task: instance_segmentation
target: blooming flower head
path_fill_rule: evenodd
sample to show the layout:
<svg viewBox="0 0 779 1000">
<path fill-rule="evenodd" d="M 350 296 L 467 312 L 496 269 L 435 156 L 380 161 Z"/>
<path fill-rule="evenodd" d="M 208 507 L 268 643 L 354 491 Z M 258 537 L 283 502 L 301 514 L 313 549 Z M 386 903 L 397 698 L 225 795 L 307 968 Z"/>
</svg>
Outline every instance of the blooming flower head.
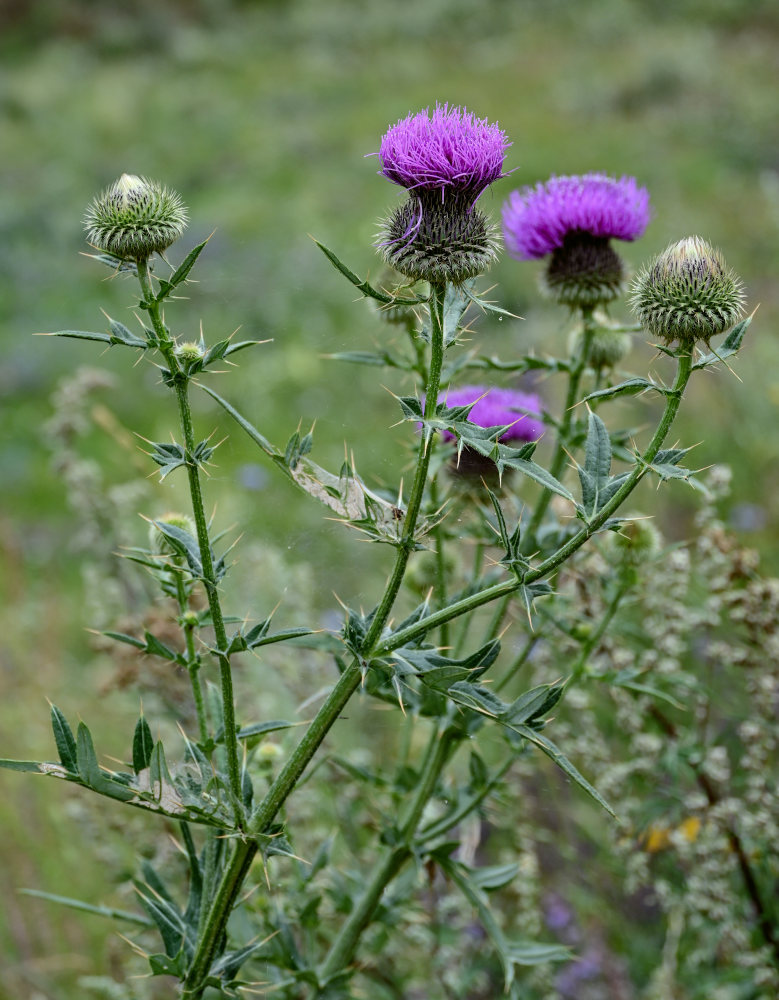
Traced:
<svg viewBox="0 0 779 1000">
<path fill-rule="evenodd" d="M 479 385 L 470 385 L 444 394 L 438 399 L 450 408 L 473 405 L 468 416 L 469 422 L 484 428 L 508 426 L 498 440 L 505 444 L 536 441 L 544 431 L 544 426 L 540 418 L 541 402 L 537 395 L 506 388 L 498 388 Z M 476 486 L 478 490 L 483 483 L 494 489 L 500 488 L 502 476 L 497 464 L 488 456 L 461 441 L 456 456 L 450 464 L 450 472 L 455 483 L 467 492 Z M 443 440 L 454 441 L 455 435 L 448 431 L 442 431 Z"/>
<path fill-rule="evenodd" d="M 676 341 L 690 349 L 698 339 L 707 344 L 711 337 L 724 332 L 736 323 L 743 313 L 744 299 L 743 286 L 739 277 L 728 268 L 721 252 L 698 236 L 691 236 L 671 245 L 644 268 L 634 281 L 631 298 L 633 309 L 645 329 L 652 335 L 669 343 Z"/>
<path fill-rule="evenodd" d="M 492 124 L 486 119 L 478 119 L 464 108 L 437 105 L 431 118 L 428 110 L 411 115 L 391 126 L 382 139 L 379 155 L 382 163 L 381 174 L 394 183 L 411 190 L 431 190 L 464 193 L 474 201 L 488 185 L 503 176 L 503 161 L 510 142 L 497 124 Z"/>
<path fill-rule="evenodd" d="M 586 233 L 593 237 L 631 241 L 642 235 L 650 219 L 648 189 L 638 186 L 635 178 L 624 176 L 618 180 L 601 173 L 591 173 L 586 175 L 553 177 L 545 183 L 512 192 L 504 206 L 503 215 L 506 244 L 510 254 L 520 260 L 541 258 L 563 247 L 566 236 L 573 232 Z"/>
<path fill-rule="evenodd" d="M 546 274 L 546 288 L 559 301 L 572 305 L 590 307 L 615 298 L 622 286 L 623 264 L 609 243 L 609 239 L 634 240 L 644 232 L 650 218 L 649 193 L 631 177 L 613 178 L 601 173 L 591 173 L 580 176 L 553 177 L 545 183 L 512 192 L 503 209 L 504 236 L 508 252 L 517 259 L 528 260 L 552 255 Z"/>
<path fill-rule="evenodd" d="M 497 255 L 493 229 L 486 217 L 475 206 L 475 202 L 489 184 L 503 176 L 503 162 L 509 143 L 505 134 L 497 125 L 474 117 L 468 110 L 439 104 L 431 116 L 427 110 L 398 121 L 383 137 L 379 154 L 382 165 L 381 174 L 409 191 L 409 197 L 382 225 L 378 246 L 386 262 L 408 278 L 438 283 L 451 282 L 459 284 L 485 271 Z"/>
<path fill-rule="evenodd" d="M 544 426 L 540 419 L 541 403 L 539 396 L 508 388 L 492 388 L 480 385 L 470 385 L 447 393 L 439 399 L 450 408 L 467 405 L 476 401 L 467 420 L 481 427 L 493 427 L 511 424 L 499 440 L 504 443 L 515 441 L 531 442 L 536 440 L 543 434 Z M 454 440 L 454 434 L 444 430 L 443 437 L 447 440 Z"/>
</svg>

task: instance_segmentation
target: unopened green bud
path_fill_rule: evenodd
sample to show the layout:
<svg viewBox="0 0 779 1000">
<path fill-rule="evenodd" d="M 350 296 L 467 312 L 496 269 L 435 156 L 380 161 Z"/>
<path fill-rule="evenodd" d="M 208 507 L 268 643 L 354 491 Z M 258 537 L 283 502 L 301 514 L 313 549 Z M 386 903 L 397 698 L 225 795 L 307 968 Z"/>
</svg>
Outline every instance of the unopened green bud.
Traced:
<svg viewBox="0 0 779 1000">
<path fill-rule="evenodd" d="M 416 592 L 421 595 L 427 594 L 431 589 L 435 589 L 440 584 L 438 562 L 436 554 L 428 551 L 418 554 L 410 564 L 405 577 L 405 582 Z M 457 558 L 447 550 L 444 550 L 444 573 L 448 581 L 459 572 L 460 567 Z"/>
<path fill-rule="evenodd" d="M 378 315 L 385 323 L 404 326 L 410 329 L 415 324 L 417 320 L 413 307 L 401 305 L 386 305 L 374 299 L 372 303 Z M 387 290 L 389 294 L 394 295 L 398 294 L 398 286 L 408 286 L 413 283 L 407 280 L 397 271 L 393 267 L 385 266 L 376 284 L 381 290 Z"/>
<path fill-rule="evenodd" d="M 691 236 L 671 245 L 642 270 L 633 283 L 631 301 L 633 309 L 644 328 L 653 336 L 669 344 L 677 340 L 684 347 L 691 348 L 699 339 L 708 345 L 711 337 L 724 332 L 736 323 L 743 314 L 744 295 L 742 282 L 734 272 L 727 268 L 722 253 L 698 236 Z"/>
<path fill-rule="evenodd" d="M 175 349 L 175 354 L 185 371 L 189 371 L 201 361 L 205 355 L 205 350 L 202 345 L 194 342 L 185 342 L 178 345 Z"/>
<path fill-rule="evenodd" d="M 625 520 L 621 525 L 618 532 L 612 534 L 614 548 L 621 558 L 628 558 L 633 561 L 638 561 L 652 556 L 658 553 L 662 544 L 662 536 L 651 520 L 643 518 Z"/>
<path fill-rule="evenodd" d="M 156 523 L 151 523 L 149 530 L 149 546 L 154 554 L 169 557 L 175 557 L 178 553 L 164 533 L 158 528 Z M 196 538 L 196 525 L 190 516 L 176 512 L 170 512 L 157 519 L 158 522 L 184 531 Z"/>
<path fill-rule="evenodd" d="M 133 175 L 123 174 L 120 178 L 98 196 L 87 209 L 84 220 L 88 243 L 121 259 L 146 260 L 152 253 L 164 251 L 181 235 L 187 224 L 188 214 L 179 195 L 157 182 Z"/>
<path fill-rule="evenodd" d="M 600 326 L 594 330 L 590 341 L 589 362 L 594 369 L 610 369 L 618 365 L 630 351 L 632 346 L 632 339 L 628 333 Z M 568 349 L 573 357 L 579 354 L 584 333 L 581 323 L 573 332 Z"/>
</svg>

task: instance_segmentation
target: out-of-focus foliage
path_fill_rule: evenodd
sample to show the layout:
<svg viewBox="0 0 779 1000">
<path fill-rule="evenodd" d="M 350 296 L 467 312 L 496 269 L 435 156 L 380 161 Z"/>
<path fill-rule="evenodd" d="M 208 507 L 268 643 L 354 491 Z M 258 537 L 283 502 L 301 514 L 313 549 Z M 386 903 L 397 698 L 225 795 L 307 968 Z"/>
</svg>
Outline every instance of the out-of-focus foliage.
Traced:
<svg viewBox="0 0 779 1000">
<path fill-rule="evenodd" d="M 191 285 L 189 311 L 215 340 L 242 324 L 241 337 L 273 340 L 232 382 L 244 411 L 276 441 L 316 419 L 319 453 L 340 461 L 346 432 L 368 481 L 404 457 L 391 398 L 378 395 L 372 371 L 323 361 L 321 354 L 381 346 L 388 328 L 352 303 L 306 234 L 352 248 L 362 271 L 379 268 L 371 246 L 377 217 L 396 201 L 396 190 L 375 176 L 374 152 L 385 126 L 413 109 L 450 99 L 500 122 L 514 141 L 508 162 L 516 171 L 481 206 L 495 214 L 511 186 L 589 169 L 633 174 L 652 191 L 655 218 L 644 240 L 625 249 L 633 267 L 674 239 L 696 232 L 723 248 L 730 264 L 748 279 L 749 301 L 761 305 L 759 328 L 739 364 L 750 391 L 723 394 L 724 378 L 696 384 L 679 429 L 706 426 L 705 463 L 725 459 L 735 470 L 731 524 L 762 550 L 765 567 L 777 566 L 776 520 L 779 515 L 778 376 L 779 167 L 775 83 L 779 14 L 770 2 L 592 3 L 413 2 L 153 3 L 132 4 L 50 3 L 0 5 L 0 146 L 0 312 L 2 441 L 0 732 L 25 719 L 16 750 L 32 757 L 49 738 L 42 705 L 76 682 L 83 692 L 97 690 L 104 733 L 134 718 L 137 707 L 114 693 L 139 666 L 96 655 L 81 626 L 143 603 L 135 577 L 99 593 L 82 582 L 82 556 L 138 543 L 147 528 L 134 512 L 145 504 L 175 508 L 179 490 L 135 483 L 146 471 L 128 425 L 155 440 L 170 424 L 140 396 L 109 392 L 120 368 L 109 351 L 58 411 L 81 426 L 48 426 L 57 381 L 80 365 L 97 363 L 90 344 L 61 350 L 29 334 L 54 328 L 65 315 L 88 330 L 101 321 L 99 306 L 126 319 L 127 290 L 120 277 L 97 287 L 92 262 L 73 263 L 84 244 L 75 208 L 125 170 L 148 174 L 181 190 L 191 208 L 193 239 L 217 231 L 208 246 L 207 295 Z M 145 819 L 116 816 L 116 837 L 96 829 L 90 807 L 68 790 L 8 779 L 9 797 L 1 803 L 0 930 L 0 996 L 65 996 L 62 990 L 126 951 L 96 920 L 70 921 L 13 891 L 20 884 L 98 899 L 105 878 L 84 859 L 97 856 L 121 878 L 131 873 L 132 838 L 151 843 Z M 289 574 L 289 600 L 348 588 L 352 600 L 358 573 L 370 584 L 360 546 L 352 546 L 350 571 L 331 577 L 336 528 L 319 535 L 313 569 L 307 569 L 309 531 L 320 518 L 279 483 L 267 493 L 268 472 L 234 434 L 221 448 L 210 486 L 225 524 L 233 517 L 273 544 L 264 550 L 253 579 L 262 580 L 269 559 Z M 479 318 L 478 337 L 505 355 L 563 340 L 558 314 L 538 305 L 534 267 L 504 260 L 493 271 L 503 305 L 528 318 L 523 324 Z M 693 496 L 673 490 L 674 522 L 660 522 L 676 540 L 691 533 Z M 86 435 L 65 461 L 52 468 L 49 444 Z M 669 837 L 688 817 L 683 813 L 658 820 Z M 164 698 L 176 698 L 167 676 L 151 680 Z M 202 400 L 201 421 L 219 418 Z M 147 392 L 156 392 L 150 371 L 142 376 Z M 101 472 L 81 455 L 98 454 Z"/>
</svg>

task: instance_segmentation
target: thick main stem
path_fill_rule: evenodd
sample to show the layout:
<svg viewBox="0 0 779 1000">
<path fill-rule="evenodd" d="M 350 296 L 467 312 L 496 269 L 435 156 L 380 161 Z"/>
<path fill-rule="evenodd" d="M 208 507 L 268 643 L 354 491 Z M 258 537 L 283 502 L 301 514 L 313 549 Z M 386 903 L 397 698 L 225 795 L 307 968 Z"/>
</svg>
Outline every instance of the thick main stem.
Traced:
<svg viewBox="0 0 779 1000">
<path fill-rule="evenodd" d="M 143 303 L 148 312 L 163 355 L 170 367 L 170 377 L 176 394 L 184 442 L 187 472 L 202 568 L 202 580 L 207 596 L 215 636 L 220 673 L 223 707 L 224 744 L 226 749 L 229 784 L 237 805 L 241 800 L 241 781 L 235 719 L 231 664 L 227 653 L 228 641 L 218 591 L 197 462 L 194 457 L 196 444 L 188 395 L 188 378 L 179 368 L 174 354 L 172 341 L 160 313 L 160 305 L 153 293 L 146 259 L 137 262 L 138 276 L 143 294 Z"/>
<path fill-rule="evenodd" d="M 370 661 L 390 614 L 401 585 L 410 554 L 415 545 L 416 524 L 422 503 L 431 453 L 430 441 L 422 434 L 415 473 L 404 521 L 403 533 L 397 548 L 395 563 L 363 643 L 360 654 L 342 674 L 283 768 L 249 820 L 249 833 L 256 837 L 265 831 L 289 796 L 330 729 L 359 685 L 362 677 L 362 666 Z M 191 1000 L 199 1000 L 204 990 L 203 985 L 223 934 L 232 907 L 258 847 L 257 842 L 237 842 L 233 856 L 227 866 L 206 918 L 185 983 L 185 996 Z M 443 311 L 445 285 L 433 285 L 430 294 L 431 338 L 431 357 L 426 384 L 425 417 L 432 417 L 437 403 L 443 359 Z"/>
<path fill-rule="evenodd" d="M 393 846 L 375 870 L 365 890 L 341 929 L 319 971 L 320 980 L 325 983 L 349 964 L 364 929 L 368 926 L 386 888 L 412 853 L 413 837 L 425 807 L 456 742 L 456 735 L 451 729 L 442 732 L 437 727 L 432 736 L 414 797 L 401 823 L 399 843 Z"/>
<path fill-rule="evenodd" d="M 557 437 L 555 450 L 549 472 L 555 479 L 559 479 L 565 462 L 569 437 L 573 421 L 573 412 L 578 399 L 580 382 L 588 362 L 595 326 L 592 316 L 592 309 L 582 309 L 583 333 L 578 354 L 570 371 L 566 398 Z M 552 498 L 552 491 L 545 488 L 538 501 L 526 531 L 526 536 L 530 545 L 533 545 L 536 534 Z"/>
</svg>

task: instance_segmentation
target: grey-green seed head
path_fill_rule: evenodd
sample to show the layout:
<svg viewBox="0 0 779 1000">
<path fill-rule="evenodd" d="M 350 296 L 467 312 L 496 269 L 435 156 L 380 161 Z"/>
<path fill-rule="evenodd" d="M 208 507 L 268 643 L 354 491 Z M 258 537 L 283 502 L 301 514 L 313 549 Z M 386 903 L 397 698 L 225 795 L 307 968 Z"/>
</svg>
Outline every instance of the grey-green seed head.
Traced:
<svg viewBox="0 0 779 1000">
<path fill-rule="evenodd" d="M 377 245 L 386 263 L 402 274 L 412 279 L 459 284 L 486 271 L 497 257 L 497 245 L 493 226 L 481 211 L 449 192 L 420 190 L 403 203 L 383 224 Z"/>
<path fill-rule="evenodd" d="M 720 251 L 698 236 L 691 236 L 671 245 L 642 270 L 635 280 L 631 290 L 631 305 L 642 326 L 653 336 L 670 344 L 675 341 L 690 347 L 698 340 L 708 344 L 711 337 L 724 332 L 734 325 L 743 315 L 745 299 L 742 282 L 734 272 L 728 268 Z"/>
<path fill-rule="evenodd" d="M 180 196 L 157 182 L 133 175 L 123 174 L 118 180 L 99 195 L 87 209 L 84 220 L 87 239 L 90 244 L 121 259 L 142 260 L 169 247 L 183 233 L 189 216 Z"/>
</svg>

